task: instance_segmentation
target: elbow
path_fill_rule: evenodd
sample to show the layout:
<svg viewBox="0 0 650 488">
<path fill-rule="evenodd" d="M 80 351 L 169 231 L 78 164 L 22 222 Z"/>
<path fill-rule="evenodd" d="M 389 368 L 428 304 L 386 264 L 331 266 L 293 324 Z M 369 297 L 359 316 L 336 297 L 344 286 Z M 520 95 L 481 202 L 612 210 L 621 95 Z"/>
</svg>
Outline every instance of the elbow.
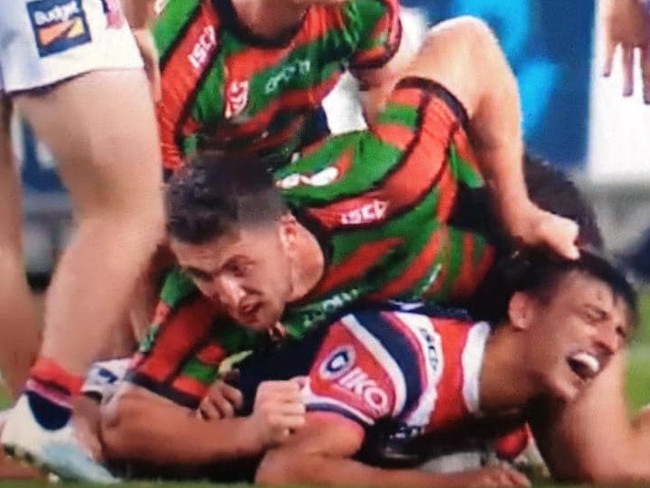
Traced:
<svg viewBox="0 0 650 488">
<path fill-rule="evenodd" d="M 307 483 L 311 480 L 304 480 L 298 471 L 301 462 L 284 450 L 269 450 L 263 458 L 255 474 L 255 484 L 268 485 L 285 485 L 299 483 Z"/>
</svg>

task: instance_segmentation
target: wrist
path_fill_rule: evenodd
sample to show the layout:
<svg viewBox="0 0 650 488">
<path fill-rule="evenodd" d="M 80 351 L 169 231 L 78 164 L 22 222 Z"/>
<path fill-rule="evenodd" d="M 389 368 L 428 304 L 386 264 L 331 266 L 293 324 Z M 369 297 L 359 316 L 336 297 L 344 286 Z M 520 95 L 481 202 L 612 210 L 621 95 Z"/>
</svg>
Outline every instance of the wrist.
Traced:
<svg viewBox="0 0 650 488">
<path fill-rule="evenodd" d="M 259 428 L 259 424 L 252 415 L 233 420 L 238 420 L 241 422 L 239 432 L 241 436 L 241 445 L 243 449 L 242 454 L 246 456 L 254 456 L 260 454 L 265 450 L 267 446 L 263 435 Z"/>
</svg>

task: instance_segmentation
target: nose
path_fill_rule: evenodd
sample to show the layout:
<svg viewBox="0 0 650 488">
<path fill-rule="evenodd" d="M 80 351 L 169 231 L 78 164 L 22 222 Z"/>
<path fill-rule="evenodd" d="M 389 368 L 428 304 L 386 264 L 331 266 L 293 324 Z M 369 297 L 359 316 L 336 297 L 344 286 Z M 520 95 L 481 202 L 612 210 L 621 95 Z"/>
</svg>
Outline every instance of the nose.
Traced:
<svg viewBox="0 0 650 488">
<path fill-rule="evenodd" d="M 602 347 L 608 354 L 614 354 L 620 350 L 623 346 L 623 339 L 617 332 L 615 324 L 603 324 L 603 326 L 599 327 L 597 338 L 600 347 Z"/>
<path fill-rule="evenodd" d="M 228 308 L 235 309 L 244 297 L 246 293 L 240 283 L 234 278 L 225 276 L 215 279 L 215 291 L 220 302 Z"/>
</svg>

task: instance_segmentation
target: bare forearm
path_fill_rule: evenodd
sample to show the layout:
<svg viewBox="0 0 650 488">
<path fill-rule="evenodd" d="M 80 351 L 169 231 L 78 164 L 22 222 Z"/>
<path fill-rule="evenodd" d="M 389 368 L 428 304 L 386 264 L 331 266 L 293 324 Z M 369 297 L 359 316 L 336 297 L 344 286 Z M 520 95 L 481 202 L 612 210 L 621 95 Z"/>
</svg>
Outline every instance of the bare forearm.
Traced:
<svg viewBox="0 0 650 488">
<path fill-rule="evenodd" d="M 113 459 L 137 461 L 158 464 L 171 464 L 190 467 L 206 465 L 211 463 L 254 456 L 261 453 L 262 447 L 256 438 L 252 435 L 245 418 L 226 419 L 209 422 L 195 417 L 194 413 L 182 407 L 159 402 L 128 398 L 119 400 L 121 404 L 115 407 L 115 411 L 106 413 L 103 420 L 102 434 L 108 458 Z"/>
<path fill-rule="evenodd" d="M 350 486 L 369 486 L 402 488 L 406 486 L 413 487 L 452 486 L 460 483 L 455 483 L 455 476 L 431 473 L 417 470 L 389 470 L 368 466 L 348 458 L 327 457 L 320 455 L 302 454 L 298 452 L 292 454 L 270 451 L 265 457 L 257 471 L 255 479 L 256 483 L 275 485 L 300 484 L 331 486 L 343 485 Z"/>
</svg>

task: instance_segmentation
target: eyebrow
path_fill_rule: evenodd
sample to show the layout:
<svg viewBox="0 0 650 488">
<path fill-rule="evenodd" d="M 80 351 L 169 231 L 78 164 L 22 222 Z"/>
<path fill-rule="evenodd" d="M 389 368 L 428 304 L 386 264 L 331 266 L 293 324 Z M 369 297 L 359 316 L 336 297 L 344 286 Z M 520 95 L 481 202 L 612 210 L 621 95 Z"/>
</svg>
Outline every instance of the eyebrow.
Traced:
<svg viewBox="0 0 650 488">
<path fill-rule="evenodd" d="M 203 269 L 196 268 L 192 266 L 186 266 L 188 267 L 182 266 L 184 267 L 181 267 L 184 272 L 192 275 L 199 276 L 213 276 L 220 272 L 221 268 L 218 268 L 213 270 L 207 271 Z"/>
</svg>

